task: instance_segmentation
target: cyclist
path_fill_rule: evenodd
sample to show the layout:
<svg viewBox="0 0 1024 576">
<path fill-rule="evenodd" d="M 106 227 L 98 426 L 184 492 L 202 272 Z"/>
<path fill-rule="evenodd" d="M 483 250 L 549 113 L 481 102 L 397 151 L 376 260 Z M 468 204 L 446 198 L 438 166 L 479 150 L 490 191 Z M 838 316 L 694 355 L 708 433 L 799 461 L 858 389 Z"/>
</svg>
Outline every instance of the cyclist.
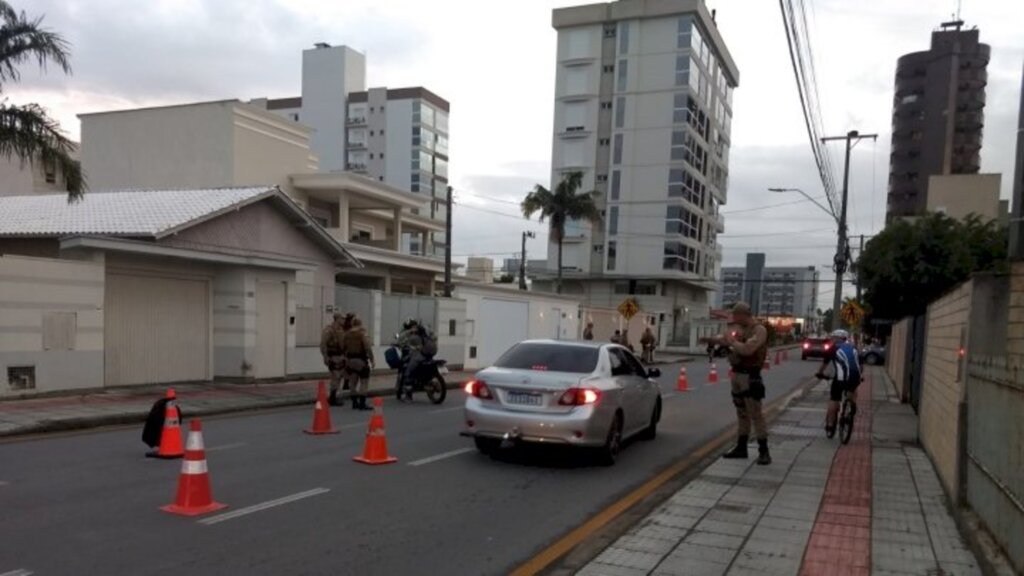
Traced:
<svg viewBox="0 0 1024 576">
<path fill-rule="evenodd" d="M 844 330 L 840 329 L 832 332 L 831 337 L 833 346 L 816 374 L 819 379 L 826 379 L 826 369 L 832 376 L 832 381 L 830 389 L 830 399 L 825 426 L 827 437 L 832 438 L 835 433 L 839 404 L 845 391 L 849 391 L 851 407 L 851 419 L 856 412 L 856 390 L 861 382 L 861 373 L 858 360 L 857 350 L 849 341 L 849 334 Z"/>
</svg>

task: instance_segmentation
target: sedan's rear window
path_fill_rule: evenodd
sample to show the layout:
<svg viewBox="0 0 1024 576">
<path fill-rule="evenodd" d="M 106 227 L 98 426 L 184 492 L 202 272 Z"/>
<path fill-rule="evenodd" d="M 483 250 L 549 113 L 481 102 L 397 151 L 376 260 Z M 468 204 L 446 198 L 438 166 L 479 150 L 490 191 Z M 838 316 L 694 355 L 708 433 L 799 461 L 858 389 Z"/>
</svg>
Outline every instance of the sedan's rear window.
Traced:
<svg viewBox="0 0 1024 576">
<path fill-rule="evenodd" d="M 563 344 L 529 343 L 520 343 L 510 349 L 495 362 L 494 366 L 499 368 L 589 374 L 595 370 L 598 362 L 599 349 L 595 347 Z"/>
</svg>

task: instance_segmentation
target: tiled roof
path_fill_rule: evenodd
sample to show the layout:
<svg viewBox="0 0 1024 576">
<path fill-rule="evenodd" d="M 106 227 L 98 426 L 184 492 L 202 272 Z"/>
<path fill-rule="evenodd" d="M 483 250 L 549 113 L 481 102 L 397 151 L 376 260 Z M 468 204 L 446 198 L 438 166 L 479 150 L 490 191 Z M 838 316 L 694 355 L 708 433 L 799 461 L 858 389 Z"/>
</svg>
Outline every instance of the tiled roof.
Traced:
<svg viewBox="0 0 1024 576">
<path fill-rule="evenodd" d="M 229 188 L 104 192 L 87 192 L 81 201 L 71 204 L 63 194 L 0 197 L 0 236 L 36 236 L 97 235 L 131 237 L 152 237 L 239 204 L 244 204 L 275 189 L 270 187 L 239 187 Z"/>
</svg>

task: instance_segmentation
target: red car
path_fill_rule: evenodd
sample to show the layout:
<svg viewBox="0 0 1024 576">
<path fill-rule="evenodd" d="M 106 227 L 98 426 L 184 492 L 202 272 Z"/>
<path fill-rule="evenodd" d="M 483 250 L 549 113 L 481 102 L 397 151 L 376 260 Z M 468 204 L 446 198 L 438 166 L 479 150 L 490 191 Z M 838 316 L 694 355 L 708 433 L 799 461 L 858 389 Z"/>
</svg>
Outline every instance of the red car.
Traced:
<svg viewBox="0 0 1024 576">
<path fill-rule="evenodd" d="M 830 339 L 826 338 L 808 338 L 803 341 L 801 352 L 801 359 L 805 360 L 809 358 L 825 358 L 832 348 L 832 343 Z"/>
</svg>

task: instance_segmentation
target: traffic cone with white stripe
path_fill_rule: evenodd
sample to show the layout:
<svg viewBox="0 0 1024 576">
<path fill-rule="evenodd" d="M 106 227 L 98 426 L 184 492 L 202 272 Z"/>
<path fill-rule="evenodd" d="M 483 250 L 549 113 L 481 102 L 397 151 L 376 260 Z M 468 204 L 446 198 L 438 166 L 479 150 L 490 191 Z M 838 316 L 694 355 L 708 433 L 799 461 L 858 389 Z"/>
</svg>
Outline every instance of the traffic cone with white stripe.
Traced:
<svg viewBox="0 0 1024 576">
<path fill-rule="evenodd" d="M 373 413 L 370 420 L 364 448 L 363 456 L 354 457 L 353 460 L 366 464 L 374 465 L 387 464 L 397 462 L 398 459 L 388 454 L 383 416 L 382 412 L 384 400 L 380 397 L 375 397 L 373 403 Z"/>
<path fill-rule="evenodd" d="M 781 364 L 782 360 L 782 351 L 777 351 L 775 357 L 774 364 L 777 366 Z"/>
<path fill-rule="evenodd" d="M 708 380 L 708 384 L 717 384 L 719 380 L 716 365 L 712 362 L 710 369 Z"/>
<path fill-rule="evenodd" d="M 679 375 L 677 381 L 677 391 L 682 392 L 688 392 L 688 383 L 687 374 L 685 366 L 680 368 Z"/>
<path fill-rule="evenodd" d="M 318 386 L 317 399 L 315 404 L 313 424 L 311 429 L 304 430 L 305 433 L 313 435 L 334 434 L 339 433 L 339 430 L 332 427 L 326 392 L 325 382 L 321 379 Z"/>
<path fill-rule="evenodd" d="M 226 508 L 225 504 L 213 501 L 210 485 L 200 420 L 194 419 L 191 424 L 179 480 L 176 499 L 174 503 L 160 508 L 167 512 L 187 516 L 195 516 Z"/>
<path fill-rule="evenodd" d="M 184 454 L 182 435 L 180 424 L 180 412 L 176 404 L 176 394 L 173 388 L 169 388 L 166 393 L 165 414 L 160 443 L 158 450 L 153 456 L 164 459 L 174 459 L 181 458 Z"/>
</svg>

